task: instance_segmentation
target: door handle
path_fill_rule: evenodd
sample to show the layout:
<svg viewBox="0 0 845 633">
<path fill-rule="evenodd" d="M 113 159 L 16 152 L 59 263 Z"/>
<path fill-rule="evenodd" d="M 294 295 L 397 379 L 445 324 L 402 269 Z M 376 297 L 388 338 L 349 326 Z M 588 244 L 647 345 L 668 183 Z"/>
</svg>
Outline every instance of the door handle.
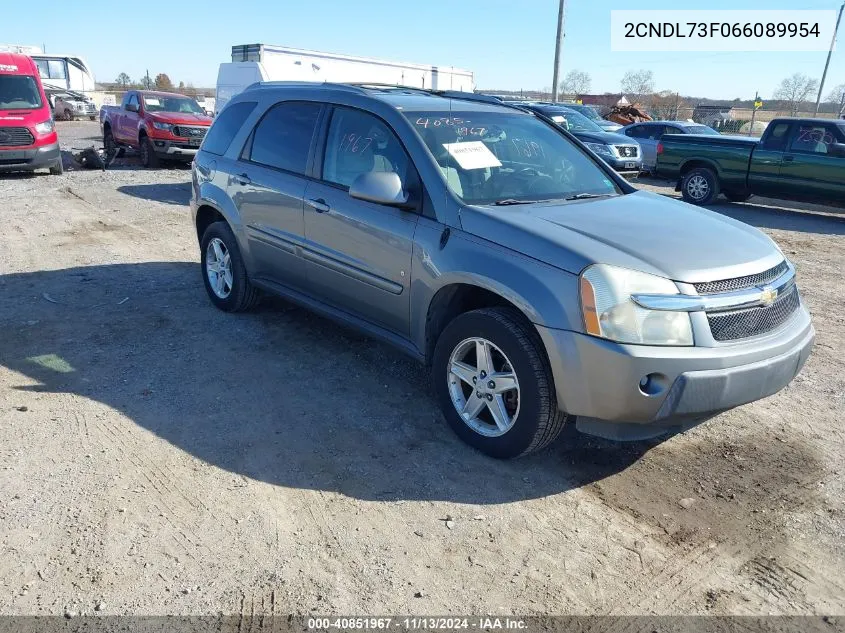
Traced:
<svg viewBox="0 0 845 633">
<path fill-rule="evenodd" d="M 247 174 L 244 173 L 234 176 L 234 180 L 239 184 L 243 186 L 251 185 L 251 180 Z"/>
<path fill-rule="evenodd" d="M 326 203 L 324 199 L 320 198 L 318 199 L 310 199 L 306 200 L 306 204 L 312 208 L 319 213 L 324 213 L 330 211 L 330 206 Z"/>
<path fill-rule="evenodd" d="M 784 155 L 783 157 L 783 161 L 786 162 L 790 162 L 794 161 L 794 156 L 790 155 Z"/>
</svg>

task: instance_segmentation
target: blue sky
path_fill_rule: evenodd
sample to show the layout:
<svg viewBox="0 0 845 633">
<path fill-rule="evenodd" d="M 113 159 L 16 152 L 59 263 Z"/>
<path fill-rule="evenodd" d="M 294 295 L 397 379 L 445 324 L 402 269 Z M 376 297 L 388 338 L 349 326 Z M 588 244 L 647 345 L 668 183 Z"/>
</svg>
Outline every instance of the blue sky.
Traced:
<svg viewBox="0 0 845 633">
<path fill-rule="evenodd" d="M 122 71 L 137 79 L 148 68 L 151 75 L 165 71 L 175 82 L 184 81 L 199 86 L 214 86 L 219 62 L 229 61 L 232 44 L 265 43 L 422 63 L 451 65 L 474 70 L 478 88 L 541 89 L 551 85 L 557 8 L 557 0 L 429 0 L 422 2 L 375 0 L 244 0 L 234 3 L 141 0 L 136 3 L 106 3 L 100 8 L 69 8 L 68 3 L 51 0 L 52 8 L 37 11 L 41 18 L 34 19 L 32 6 L 27 3 L 4 3 L 0 42 L 46 46 L 47 52 L 63 52 L 86 57 L 98 81 L 111 81 Z M 753 97 L 755 89 L 768 98 L 783 77 L 798 71 L 820 78 L 826 53 L 611 53 L 609 41 L 610 10 L 639 7 L 647 9 L 836 9 L 842 0 L 708 0 L 700 2 L 665 0 L 568 0 L 562 74 L 574 68 L 590 72 L 593 92 L 618 91 L 621 77 L 628 69 L 652 69 L 658 89 L 676 90 L 683 94 L 731 99 Z M 834 52 L 826 86 L 845 83 L 845 27 L 841 27 L 839 50 Z"/>
</svg>

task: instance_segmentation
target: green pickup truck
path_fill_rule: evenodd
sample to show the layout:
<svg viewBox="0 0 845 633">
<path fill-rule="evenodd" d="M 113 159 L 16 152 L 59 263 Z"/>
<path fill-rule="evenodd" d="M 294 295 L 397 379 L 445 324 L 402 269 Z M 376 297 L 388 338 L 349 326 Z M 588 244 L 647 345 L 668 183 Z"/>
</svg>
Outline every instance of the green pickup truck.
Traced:
<svg viewBox="0 0 845 633">
<path fill-rule="evenodd" d="M 681 191 L 685 202 L 701 205 L 713 204 L 721 191 L 730 201 L 741 202 L 756 194 L 766 197 L 845 205 L 845 121 L 818 119 L 799 119 L 784 118 L 771 121 L 760 139 L 746 137 L 699 135 L 663 135 L 657 149 L 657 174 L 677 181 L 676 191 Z"/>
</svg>

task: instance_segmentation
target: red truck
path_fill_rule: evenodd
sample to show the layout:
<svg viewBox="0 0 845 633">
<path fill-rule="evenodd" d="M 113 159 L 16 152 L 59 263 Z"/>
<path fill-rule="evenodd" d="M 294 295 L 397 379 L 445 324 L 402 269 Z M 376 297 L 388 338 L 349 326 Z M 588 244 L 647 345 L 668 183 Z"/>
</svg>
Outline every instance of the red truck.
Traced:
<svg viewBox="0 0 845 633">
<path fill-rule="evenodd" d="M 0 171 L 32 171 L 42 168 L 48 168 L 51 174 L 60 175 L 63 171 L 61 154 L 51 108 L 43 89 L 37 67 L 31 58 L 24 55 L 0 52 Z"/>
<path fill-rule="evenodd" d="M 100 122 L 103 133 L 104 147 L 107 153 L 114 153 L 121 145 L 138 149 L 144 167 L 157 167 L 162 160 L 175 160 L 190 161 L 196 153 L 211 124 L 212 120 L 193 98 L 178 94 L 156 91 L 132 90 L 126 92 L 120 106 L 103 106 L 100 111 Z"/>
</svg>

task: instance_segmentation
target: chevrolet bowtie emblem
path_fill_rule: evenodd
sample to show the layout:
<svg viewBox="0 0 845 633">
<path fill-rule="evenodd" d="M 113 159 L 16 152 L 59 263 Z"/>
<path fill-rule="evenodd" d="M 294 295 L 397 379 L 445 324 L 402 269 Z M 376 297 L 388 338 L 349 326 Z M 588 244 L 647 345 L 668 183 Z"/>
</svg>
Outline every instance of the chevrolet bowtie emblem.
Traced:
<svg viewBox="0 0 845 633">
<path fill-rule="evenodd" d="M 778 290 L 770 286 L 766 286 L 768 287 L 761 288 L 760 303 L 765 307 L 772 305 L 776 299 L 778 295 Z"/>
</svg>

